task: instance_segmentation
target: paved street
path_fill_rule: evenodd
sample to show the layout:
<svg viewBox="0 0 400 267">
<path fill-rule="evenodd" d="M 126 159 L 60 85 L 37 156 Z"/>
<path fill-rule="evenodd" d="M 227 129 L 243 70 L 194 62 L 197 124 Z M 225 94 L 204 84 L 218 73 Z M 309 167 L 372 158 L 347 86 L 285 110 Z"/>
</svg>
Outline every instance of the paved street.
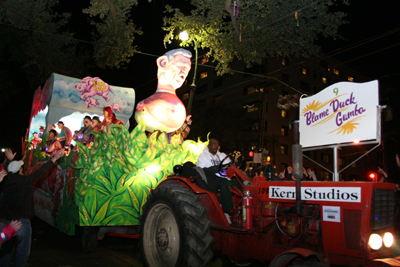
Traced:
<svg viewBox="0 0 400 267">
<path fill-rule="evenodd" d="M 33 234 L 32 249 L 28 267 L 92 267 L 90 266 L 103 267 L 115 266 L 124 267 L 142 267 L 139 250 L 137 246 L 138 241 L 134 239 L 123 238 L 106 236 L 99 244 L 96 253 L 86 254 L 81 251 L 80 240 L 76 237 L 70 237 L 60 232 L 54 228 L 34 217 L 32 220 Z M 225 258 L 215 258 L 209 267 L 223 267 L 234 266 Z M 249 267 L 262 267 L 262 265 L 257 264 L 253 264 Z M 398 248 L 396 255 L 400 255 Z M 398 244 L 400 240 L 396 240 Z"/>
<path fill-rule="evenodd" d="M 82 252 L 79 237 L 72 237 L 60 232 L 56 229 L 34 217 L 32 221 L 33 234 L 31 256 L 29 262 L 29 267 L 80 267 L 95 266 L 100 267 L 119 266 L 123 267 L 128 266 L 143 266 L 140 261 L 140 254 L 137 245 L 137 241 L 133 239 L 110 237 L 105 237 L 105 239 L 99 242 L 98 250 L 94 253 L 86 254 Z"/>
<path fill-rule="evenodd" d="M 89 267 L 93 266 L 100 267 L 108 267 L 112 266 L 125 267 L 142 267 L 139 250 L 137 245 L 138 241 L 134 239 L 114 237 L 106 236 L 103 240 L 99 241 L 99 245 L 96 252 L 87 254 L 83 253 L 81 249 L 80 238 L 68 236 L 35 217 L 32 219 L 33 237 L 31 254 L 28 267 Z M 228 259 L 224 258 L 215 258 L 210 267 L 222 267 L 235 266 L 230 264 Z M 261 267 L 261 265 L 253 264 L 249 267 Z"/>
</svg>

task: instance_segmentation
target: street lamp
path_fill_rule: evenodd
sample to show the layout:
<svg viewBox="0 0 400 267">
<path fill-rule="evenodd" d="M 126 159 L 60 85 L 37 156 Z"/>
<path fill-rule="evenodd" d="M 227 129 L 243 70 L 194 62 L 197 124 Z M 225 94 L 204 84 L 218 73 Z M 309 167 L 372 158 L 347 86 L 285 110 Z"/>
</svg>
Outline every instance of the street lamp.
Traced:
<svg viewBox="0 0 400 267">
<path fill-rule="evenodd" d="M 188 103 L 187 110 L 187 115 L 191 115 L 191 111 L 193 102 L 194 95 L 196 88 L 197 87 L 195 83 L 196 79 L 197 72 L 198 58 L 198 54 L 197 45 L 195 41 L 194 40 L 195 59 L 195 67 L 193 76 L 192 83 L 190 86 L 190 90 Z M 179 36 L 180 40 L 184 41 L 188 40 L 189 36 L 189 34 L 185 31 L 183 31 L 179 33 Z"/>
</svg>

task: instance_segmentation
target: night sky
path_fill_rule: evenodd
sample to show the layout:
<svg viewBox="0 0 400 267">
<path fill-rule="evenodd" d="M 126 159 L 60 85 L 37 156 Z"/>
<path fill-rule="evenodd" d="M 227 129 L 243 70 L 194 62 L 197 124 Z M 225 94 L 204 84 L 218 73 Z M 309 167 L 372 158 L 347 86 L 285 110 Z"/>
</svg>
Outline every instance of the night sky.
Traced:
<svg viewBox="0 0 400 267">
<path fill-rule="evenodd" d="M 398 1 L 393 0 L 383 1 L 362 1 L 351 1 L 351 6 L 339 8 L 347 13 L 349 23 L 340 27 L 339 32 L 344 38 L 339 40 L 320 40 L 323 52 L 329 55 L 335 54 L 336 58 L 374 79 L 379 79 L 380 83 L 393 88 L 392 90 L 381 91 L 382 104 L 387 104 L 395 106 L 399 95 L 398 91 L 400 70 L 399 63 L 400 57 L 399 53 L 400 21 L 397 9 Z M 155 61 L 157 57 L 169 50 L 178 47 L 178 41 L 169 46 L 165 49 L 163 43 L 164 32 L 161 28 L 164 6 L 167 2 L 171 5 L 189 7 L 189 1 L 163 1 L 153 0 L 151 4 L 143 1 L 133 10 L 133 22 L 141 27 L 145 34 L 136 38 L 138 44 L 144 54 L 136 54 L 124 70 L 96 70 L 92 73 L 87 73 L 93 77 L 99 77 L 111 85 L 127 87 L 134 87 L 136 94 L 136 101 L 139 101 L 154 93 L 157 84 L 156 73 L 157 69 Z M 23 91 L 16 101 L 1 107 L 1 112 L 3 116 L 0 146 L 8 146 L 20 150 L 21 138 L 25 133 L 28 126 L 33 94 L 37 86 L 43 86 L 45 81 L 27 90 L 28 84 L 21 84 Z M 86 1 L 77 1 L 82 6 L 72 6 L 71 2 L 78 3 L 74 1 L 64 1 L 60 8 L 73 13 L 73 19 L 76 25 L 80 25 L 76 38 L 83 39 L 89 29 L 88 23 L 79 14 L 79 10 L 85 7 Z"/>
</svg>

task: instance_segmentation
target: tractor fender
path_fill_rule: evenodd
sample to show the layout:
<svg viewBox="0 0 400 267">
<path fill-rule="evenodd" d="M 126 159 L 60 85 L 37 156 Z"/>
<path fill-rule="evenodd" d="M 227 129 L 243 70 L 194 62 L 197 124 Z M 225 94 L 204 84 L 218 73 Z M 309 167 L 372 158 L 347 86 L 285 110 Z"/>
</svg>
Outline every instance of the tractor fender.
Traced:
<svg viewBox="0 0 400 267">
<path fill-rule="evenodd" d="M 296 248 L 284 252 L 275 257 L 273 261 L 270 263 L 269 267 L 282 267 L 286 266 L 293 260 L 298 257 L 309 258 L 307 257 L 315 256 L 315 258 L 320 262 L 315 262 L 318 264 L 312 266 L 328 266 L 327 264 L 323 263 L 323 259 L 321 255 L 317 252 L 308 249 L 300 248 Z"/>
<path fill-rule="evenodd" d="M 191 190 L 194 194 L 199 196 L 202 205 L 207 208 L 207 217 L 211 222 L 213 226 L 225 228 L 229 228 L 231 226 L 227 220 L 215 193 L 206 190 L 199 187 L 195 182 L 192 178 L 188 178 L 177 176 L 171 176 L 158 185 L 159 186 L 163 184 L 177 184 L 185 187 L 189 190 Z"/>
</svg>

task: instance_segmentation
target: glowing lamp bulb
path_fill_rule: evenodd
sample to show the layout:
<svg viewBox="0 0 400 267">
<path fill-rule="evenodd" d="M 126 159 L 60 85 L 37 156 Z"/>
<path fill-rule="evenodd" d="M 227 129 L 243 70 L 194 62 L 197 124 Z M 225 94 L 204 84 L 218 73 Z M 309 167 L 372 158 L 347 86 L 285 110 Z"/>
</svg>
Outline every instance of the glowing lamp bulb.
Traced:
<svg viewBox="0 0 400 267">
<path fill-rule="evenodd" d="M 188 40 L 189 35 L 188 34 L 186 31 L 183 31 L 179 33 L 179 36 L 180 40 L 184 41 Z"/>
<path fill-rule="evenodd" d="M 358 144 L 360 141 L 361 140 L 354 140 L 353 143 Z"/>
<path fill-rule="evenodd" d="M 388 232 L 386 232 L 383 237 L 383 242 L 385 246 L 386 247 L 390 247 L 392 246 L 394 242 L 394 238 L 392 233 Z"/>
<path fill-rule="evenodd" d="M 250 157 L 253 157 L 254 154 L 253 151 L 250 151 L 249 154 Z"/>
<path fill-rule="evenodd" d="M 369 178 L 373 178 L 371 179 L 375 178 L 375 174 L 373 173 L 372 172 L 369 176 L 371 177 Z"/>
<path fill-rule="evenodd" d="M 380 235 L 376 234 L 371 234 L 371 235 L 369 239 L 368 243 L 373 250 L 377 250 L 381 248 L 382 246 L 382 237 Z"/>
</svg>

